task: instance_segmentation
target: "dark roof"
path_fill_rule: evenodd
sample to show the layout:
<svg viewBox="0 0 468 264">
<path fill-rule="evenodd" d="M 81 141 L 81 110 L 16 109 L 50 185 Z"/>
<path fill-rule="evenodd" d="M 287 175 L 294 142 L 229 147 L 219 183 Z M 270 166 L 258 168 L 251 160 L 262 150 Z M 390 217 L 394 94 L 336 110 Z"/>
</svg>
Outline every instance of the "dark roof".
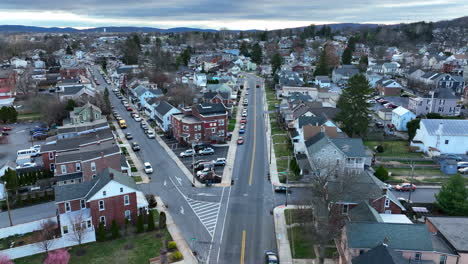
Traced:
<svg viewBox="0 0 468 264">
<path fill-rule="evenodd" d="M 311 101 L 312 99 L 312 97 L 311 96 L 307 94 L 303 94 L 299 92 L 292 92 L 294 93 L 290 93 L 288 97 L 287 95 L 288 100 L 293 101 Z"/>
<path fill-rule="evenodd" d="M 155 111 L 157 112 L 162 116 L 163 116 L 172 109 L 174 108 L 176 107 L 174 107 L 166 101 L 160 101 L 160 103 L 155 107 Z"/>
<path fill-rule="evenodd" d="M 375 222 L 383 222 L 382 218 L 381 217 L 377 211 L 370 205 L 368 201 L 361 201 L 357 206 L 352 208 L 349 212 L 348 215 L 351 221 L 356 221 Z"/>
<path fill-rule="evenodd" d="M 434 98 L 445 99 L 460 99 L 460 97 L 455 95 L 455 94 L 451 89 L 445 88 L 439 88 L 435 90 L 434 91 Z"/>
<path fill-rule="evenodd" d="M 346 231 L 349 248 L 357 248 L 361 249 L 372 248 L 382 243 L 386 240 L 387 245 L 397 250 L 424 251 L 432 251 L 433 249 L 431 239 L 431 234 L 425 224 L 406 224 L 386 223 L 364 222 L 348 222 L 346 226 Z"/>
<path fill-rule="evenodd" d="M 127 167 L 129 165 L 126 158 L 124 154 L 121 154 L 120 157 L 120 163 L 121 167 Z"/>
<path fill-rule="evenodd" d="M 56 176 L 54 177 L 58 180 L 56 181 L 63 181 L 67 180 L 78 179 L 83 178 L 83 173 L 81 172 L 76 172 L 72 173 Z"/>
<path fill-rule="evenodd" d="M 76 94 L 80 91 L 85 88 L 83 85 L 78 85 L 76 86 L 68 86 L 64 87 L 64 91 L 63 94 L 66 95 L 72 95 Z"/>
<path fill-rule="evenodd" d="M 320 126 L 327 122 L 328 120 L 328 119 L 322 116 L 300 116 L 298 119 L 298 124 L 299 128 L 301 128 L 305 125 L 312 124 L 310 125 L 316 126 Z"/>
<path fill-rule="evenodd" d="M 120 152 L 120 148 L 112 141 L 107 141 L 99 144 L 95 144 L 83 147 L 78 150 L 59 153 L 56 154 L 56 162 L 57 164 L 69 162 L 74 161 L 81 161 L 88 160 L 99 157 L 103 155 L 115 154 Z"/>
<path fill-rule="evenodd" d="M 431 222 L 435 226 L 438 231 L 455 249 L 459 251 L 468 252 L 468 217 L 428 217 L 427 220 Z"/>
<path fill-rule="evenodd" d="M 214 98 L 214 97 L 219 95 L 223 100 L 227 100 L 230 99 L 230 94 L 225 92 L 209 92 L 211 91 L 204 93 L 203 96 L 206 100 L 210 100 Z"/>
<path fill-rule="evenodd" d="M 226 109 L 224 105 L 220 103 L 215 104 L 211 103 L 204 103 L 196 105 L 197 110 L 201 115 L 220 114 L 224 114 L 226 113 Z"/>
<path fill-rule="evenodd" d="M 78 149 L 80 146 L 88 144 L 102 140 L 106 140 L 113 139 L 113 135 L 111 129 L 102 129 L 104 130 L 99 130 L 95 132 L 85 134 L 70 138 L 58 139 L 55 143 L 43 145 L 41 147 L 41 152 L 54 151 L 61 151 Z"/>
<path fill-rule="evenodd" d="M 136 185 L 132 177 L 110 168 L 106 168 L 94 179 L 91 181 L 82 182 L 77 184 L 63 185 L 54 187 L 55 191 L 55 203 L 66 201 L 81 199 L 90 199 L 94 194 L 98 192 L 106 185 L 112 180 L 117 182 L 135 190 L 136 191 L 138 190 Z M 111 172 L 113 175 L 113 179 L 109 176 Z"/>
<path fill-rule="evenodd" d="M 402 253 L 394 250 L 385 245 L 382 244 L 375 247 L 363 254 L 352 259 L 352 264 L 377 264 L 375 263 L 382 264 L 406 264 L 411 263 L 408 259 L 403 258 Z"/>
<path fill-rule="evenodd" d="M 102 119 L 102 122 L 95 124 L 91 125 L 87 124 L 81 125 L 75 125 L 68 127 L 58 127 L 58 134 L 68 133 L 75 132 L 80 132 L 94 129 L 106 127 L 109 127 L 109 125 L 106 119 Z"/>
<path fill-rule="evenodd" d="M 320 133 L 304 142 L 310 155 L 319 151 L 327 144 L 332 144 L 338 149 L 343 152 L 343 154 L 349 157 L 365 157 L 367 156 L 365 148 L 361 138 L 332 138 L 328 137 L 325 133 Z"/>
</svg>

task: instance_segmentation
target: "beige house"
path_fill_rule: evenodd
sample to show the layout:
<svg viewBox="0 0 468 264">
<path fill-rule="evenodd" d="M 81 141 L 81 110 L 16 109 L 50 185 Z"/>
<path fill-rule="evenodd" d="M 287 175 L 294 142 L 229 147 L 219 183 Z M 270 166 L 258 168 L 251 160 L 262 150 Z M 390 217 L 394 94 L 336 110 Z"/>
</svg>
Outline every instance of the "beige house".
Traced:
<svg viewBox="0 0 468 264">
<path fill-rule="evenodd" d="M 102 112 L 100 108 L 88 102 L 84 106 L 80 107 L 75 107 L 73 111 L 70 112 L 70 116 L 71 124 L 75 125 L 87 122 L 92 122 L 96 120 L 106 119 L 103 117 Z"/>
</svg>

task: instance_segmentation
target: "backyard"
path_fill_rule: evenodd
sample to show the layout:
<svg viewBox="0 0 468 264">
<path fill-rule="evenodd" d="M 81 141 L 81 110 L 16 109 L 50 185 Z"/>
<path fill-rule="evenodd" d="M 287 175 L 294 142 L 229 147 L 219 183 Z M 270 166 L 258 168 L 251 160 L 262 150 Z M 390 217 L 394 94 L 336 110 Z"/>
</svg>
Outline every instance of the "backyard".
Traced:
<svg viewBox="0 0 468 264">
<path fill-rule="evenodd" d="M 376 156 L 388 157 L 392 157 L 415 158 L 421 158 L 423 157 L 421 153 L 411 152 L 410 153 L 410 148 L 408 142 L 406 141 L 364 141 L 364 144 L 372 150 L 374 150 L 376 146 L 381 145 L 382 145 L 383 149 L 383 152 L 379 153 L 380 152 L 376 152 Z"/>
</svg>

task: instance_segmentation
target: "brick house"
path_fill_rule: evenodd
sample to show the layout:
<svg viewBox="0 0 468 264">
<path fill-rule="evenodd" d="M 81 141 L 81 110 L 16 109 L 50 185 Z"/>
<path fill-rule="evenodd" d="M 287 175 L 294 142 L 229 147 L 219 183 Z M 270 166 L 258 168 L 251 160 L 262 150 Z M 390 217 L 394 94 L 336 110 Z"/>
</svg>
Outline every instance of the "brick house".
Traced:
<svg viewBox="0 0 468 264">
<path fill-rule="evenodd" d="M 97 228 L 101 222 L 108 228 L 114 219 L 122 227 L 125 223 L 125 218 L 131 222 L 135 222 L 137 217 L 140 213 L 147 213 L 147 208 L 148 204 L 143 194 L 138 189 L 132 178 L 128 176 L 110 168 L 106 168 L 95 178 L 92 181 L 84 182 L 74 185 L 69 185 L 55 186 L 55 202 L 57 207 L 58 217 L 62 235 L 73 232 L 73 224 L 82 223 L 82 226 L 92 230 Z"/>
<path fill-rule="evenodd" d="M 385 78 L 382 79 L 376 82 L 376 85 L 380 95 L 383 96 L 400 96 L 402 87 L 399 83 L 394 80 Z"/>
<path fill-rule="evenodd" d="M 15 87 L 17 78 L 17 75 L 15 71 L 11 70 L 0 70 L 0 107 L 3 106 L 8 106 L 12 105 L 16 95 Z"/>
<path fill-rule="evenodd" d="M 225 106 L 219 103 L 215 104 L 211 103 L 204 103 L 195 105 L 190 108 L 184 108 L 180 114 L 173 114 L 171 120 L 174 138 L 182 143 L 189 144 L 193 142 L 203 142 L 208 143 L 225 142 L 227 138 L 228 126 L 228 113 Z"/>
<path fill-rule="evenodd" d="M 207 92 L 203 94 L 203 98 L 204 102 L 208 103 L 217 104 L 224 104 L 224 105 L 229 107 L 229 106 L 233 105 L 234 101 L 235 100 L 231 99 L 231 94 L 227 92 Z"/>
</svg>

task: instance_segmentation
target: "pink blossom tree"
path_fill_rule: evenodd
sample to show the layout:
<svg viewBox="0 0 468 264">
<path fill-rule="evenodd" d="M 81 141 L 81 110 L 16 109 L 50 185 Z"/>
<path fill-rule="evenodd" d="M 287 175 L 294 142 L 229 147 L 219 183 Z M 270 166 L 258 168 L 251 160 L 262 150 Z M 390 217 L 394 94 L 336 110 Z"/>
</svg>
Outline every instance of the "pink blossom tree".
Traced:
<svg viewBox="0 0 468 264">
<path fill-rule="evenodd" d="M 13 264 L 13 263 L 8 256 L 4 255 L 0 255 L 0 264 Z"/>
<path fill-rule="evenodd" d="M 69 263 L 70 255 L 66 249 L 57 249 L 59 250 L 55 250 L 48 253 L 48 256 L 44 262 L 44 264 L 67 264 Z"/>
</svg>

